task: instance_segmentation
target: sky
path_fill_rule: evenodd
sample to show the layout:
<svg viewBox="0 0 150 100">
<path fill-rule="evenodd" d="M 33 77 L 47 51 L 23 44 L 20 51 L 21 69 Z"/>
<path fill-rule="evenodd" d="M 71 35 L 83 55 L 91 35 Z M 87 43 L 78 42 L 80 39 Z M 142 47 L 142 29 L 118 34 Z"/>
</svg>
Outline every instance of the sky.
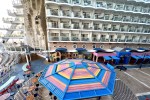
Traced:
<svg viewBox="0 0 150 100">
<path fill-rule="evenodd" d="M 4 17 L 8 17 L 7 10 L 8 9 L 12 9 L 13 8 L 12 5 L 12 0 L 2 0 L 2 2 L 0 4 L 0 27 L 4 25 L 3 21 L 2 23 L 2 18 Z M 0 29 L 0 32 L 4 32 L 6 31 L 1 31 Z M 5 25 L 7 25 L 6 23 Z"/>
</svg>

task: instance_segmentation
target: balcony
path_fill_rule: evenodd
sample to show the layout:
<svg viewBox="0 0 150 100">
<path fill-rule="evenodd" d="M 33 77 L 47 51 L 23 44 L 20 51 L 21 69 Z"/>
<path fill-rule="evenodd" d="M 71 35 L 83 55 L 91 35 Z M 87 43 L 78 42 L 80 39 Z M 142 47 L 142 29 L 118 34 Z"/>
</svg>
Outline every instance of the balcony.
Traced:
<svg viewBox="0 0 150 100">
<path fill-rule="evenodd" d="M 124 16 L 123 19 L 124 22 L 130 22 L 131 20 L 130 16 Z"/>
<path fill-rule="evenodd" d="M 140 23 L 146 23 L 146 18 L 141 18 Z"/>
<path fill-rule="evenodd" d="M 134 10 L 134 12 L 141 12 L 141 7 L 137 6 L 137 8 L 135 5 Z"/>
<path fill-rule="evenodd" d="M 71 28 L 70 24 L 66 23 L 60 23 L 61 28 Z"/>
<path fill-rule="evenodd" d="M 99 26 L 100 25 L 94 25 L 94 30 L 101 30 Z"/>
<path fill-rule="evenodd" d="M 48 22 L 47 24 L 48 28 L 58 28 L 58 22 Z"/>
<path fill-rule="evenodd" d="M 125 42 L 125 39 L 121 39 L 119 37 L 117 41 L 120 42 Z"/>
<path fill-rule="evenodd" d="M 60 39 L 61 37 L 61 41 L 70 41 L 68 36 L 61 36 Z"/>
<path fill-rule="evenodd" d="M 62 12 L 62 16 L 65 16 L 70 17 L 70 11 L 68 10 L 63 10 Z"/>
<path fill-rule="evenodd" d="M 133 11 L 133 6 L 131 5 L 125 5 L 125 10 L 128 11 Z"/>
<path fill-rule="evenodd" d="M 72 0 L 72 3 L 75 5 L 79 5 L 80 4 L 79 0 Z"/>
<path fill-rule="evenodd" d="M 132 17 L 131 20 L 133 22 L 139 22 L 139 21 L 138 17 Z"/>
<path fill-rule="evenodd" d="M 109 41 L 112 42 L 117 42 L 117 39 L 112 38 L 111 37 Z"/>
<path fill-rule="evenodd" d="M 23 4 L 22 4 L 21 0 L 14 0 L 12 1 L 13 7 L 18 8 L 23 8 Z"/>
<path fill-rule="evenodd" d="M 114 9 L 113 3 L 107 3 L 107 9 Z"/>
<path fill-rule="evenodd" d="M 89 38 L 85 37 L 81 37 L 81 41 L 89 41 Z"/>
<path fill-rule="evenodd" d="M 79 24 L 77 23 L 73 24 L 72 25 L 72 29 L 80 29 Z"/>
<path fill-rule="evenodd" d="M 13 19 L 15 18 L 4 18 L 2 19 L 4 23 L 16 23 L 17 24 L 24 23 L 24 21 L 18 18 Z"/>
<path fill-rule="evenodd" d="M 104 19 L 104 13 L 100 14 L 95 13 L 95 19 Z"/>
<path fill-rule="evenodd" d="M 24 15 L 22 10 L 7 10 L 9 16 L 16 16 L 14 17 L 19 16 L 23 16 Z"/>
<path fill-rule="evenodd" d="M 81 13 L 79 12 L 74 12 L 73 15 L 74 13 L 74 17 L 82 18 L 81 17 Z"/>
<path fill-rule="evenodd" d="M 91 29 L 93 28 L 88 25 L 90 24 L 83 24 L 82 28 L 83 26 L 83 29 Z"/>
<path fill-rule="evenodd" d="M 118 25 L 112 25 L 112 29 L 110 30 L 115 31 L 119 31 L 120 29 Z"/>
<path fill-rule="evenodd" d="M 98 37 L 92 37 L 92 41 L 96 42 L 100 41 L 96 38 Z"/>
<path fill-rule="evenodd" d="M 99 9 L 99 7 L 106 8 L 106 6 L 107 6 L 105 2 L 97 2 L 96 4 Z"/>
<path fill-rule="evenodd" d="M 59 3 L 69 3 L 68 0 L 58 0 Z"/>
<path fill-rule="evenodd" d="M 52 15 L 58 16 L 58 9 L 51 9 L 50 12 L 51 16 Z"/>
<path fill-rule="evenodd" d="M 90 13 L 83 12 L 83 17 L 86 18 L 90 18 Z"/>
<path fill-rule="evenodd" d="M 100 40 L 100 42 L 109 42 L 109 39 L 108 39 L 101 37 Z"/>
<path fill-rule="evenodd" d="M 132 42 L 132 39 L 126 39 L 126 42 Z"/>
<path fill-rule="evenodd" d="M 113 19 L 115 21 L 122 21 L 122 17 L 117 15 L 115 15 Z"/>
<path fill-rule="evenodd" d="M 57 36 L 50 36 L 49 39 L 49 41 L 59 41 L 59 37 Z"/>
<path fill-rule="evenodd" d="M 80 41 L 78 37 L 72 36 L 71 39 L 73 41 Z"/>
<path fill-rule="evenodd" d="M 117 10 L 124 10 L 124 5 L 120 4 L 117 4 L 115 8 Z"/>
<path fill-rule="evenodd" d="M 90 0 L 84 0 L 84 6 L 92 6 L 92 4 Z"/>
</svg>

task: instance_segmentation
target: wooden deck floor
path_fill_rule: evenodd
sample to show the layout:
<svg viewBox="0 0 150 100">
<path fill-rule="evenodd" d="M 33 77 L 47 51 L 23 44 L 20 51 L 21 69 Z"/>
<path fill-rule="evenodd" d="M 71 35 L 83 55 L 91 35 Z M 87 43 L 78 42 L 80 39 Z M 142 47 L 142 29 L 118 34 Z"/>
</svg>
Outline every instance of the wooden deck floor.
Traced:
<svg viewBox="0 0 150 100">
<path fill-rule="evenodd" d="M 144 68 L 140 70 L 138 69 L 130 69 L 125 72 L 117 70 L 116 69 L 117 73 L 117 77 L 123 81 L 133 92 L 135 94 L 145 93 L 150 92 L 150 68 Z"/>
</svg>

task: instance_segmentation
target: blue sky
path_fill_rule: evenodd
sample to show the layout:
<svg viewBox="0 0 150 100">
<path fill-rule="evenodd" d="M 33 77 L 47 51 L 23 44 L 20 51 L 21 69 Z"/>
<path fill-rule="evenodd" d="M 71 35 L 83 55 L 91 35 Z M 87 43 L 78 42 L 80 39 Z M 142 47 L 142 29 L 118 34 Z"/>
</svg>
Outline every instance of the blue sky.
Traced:
<svg viewBox="0 0 150 100">
<path fill-rule="evenodd" d="M 2 23 L 2 18 L 8 16 L 7 13 L 7 9 L 12 9 L 12 0 L 2 0 L 2 2 L 0 4 L 0 27 L 4 25 L 3 21 Z M 4 32 L 2 31 L 0 30 L 0 32 Z"/>
</svg>

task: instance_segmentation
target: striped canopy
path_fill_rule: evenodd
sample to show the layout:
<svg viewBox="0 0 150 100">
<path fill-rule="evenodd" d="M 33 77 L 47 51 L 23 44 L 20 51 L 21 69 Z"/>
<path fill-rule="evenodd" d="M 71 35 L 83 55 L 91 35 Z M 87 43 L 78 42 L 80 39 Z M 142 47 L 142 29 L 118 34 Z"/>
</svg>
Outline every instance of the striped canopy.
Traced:
<svg viewBox="0 0 150 100">
<path fill-rule="evenodd" d="M 116 74 L 114 71 L 114 67 L 108 64 L 107 66 L 103 64 L 87 60 L 81 59 L 67 59 L 53 64 L 46 68 L 43 73 L 39 80 L 40 83 L 42 84 L 50 91 L 60 100 L 69 100 L 78 99 L 89 98 L 107 95 L 113 94 L 115 79 Z"/>
</svg>

